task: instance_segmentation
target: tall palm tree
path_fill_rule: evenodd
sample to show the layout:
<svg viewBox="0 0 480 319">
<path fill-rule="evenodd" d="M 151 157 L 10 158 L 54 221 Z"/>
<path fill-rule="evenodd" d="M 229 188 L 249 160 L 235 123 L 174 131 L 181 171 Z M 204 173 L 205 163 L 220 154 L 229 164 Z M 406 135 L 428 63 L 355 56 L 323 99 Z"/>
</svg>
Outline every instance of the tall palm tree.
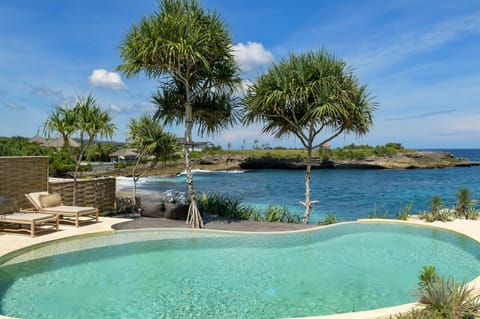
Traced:
<svg viewBox="0 0 480 319">
<path fill-rule="evenodd" d="M 89 94 L 86 98 L 79 97 L 74 108 L 78 124 L 77 131 L 80 141 L 80 151 L 76 161 L 76 165 L 74 175 L 73 200 L 73 205 L 76 205 L 76 196 L 77 190 L 76 186 L 78 173 L 82 161 L 88 148 L 94 141 L 98 137 L 109 138 L 111 139 L 116 128 L 115 124 L 111 123 L 112 117 L 108 111 L 104 111 L 97 105 L 93 95 Z"/>
<path fill-rule="evenodd" d="M 62 148 L 70 154 L 71 153 L 70 144 L 70 139 L 75 131 L 77 130 L 77 122 L 76 115 L 74 109 L 67 106 L 57 106 L 54 111 L 50 113 L 47 119 L 43 124 L 43 132 L 46 137 L 50 139 L 50 135 L 54 132 L 57 132 L 61 136 L 63 140 L 63 144 Z"/>
<path fill-rule="evenodd" d="M 312 150 L 321 146 L 343 133 L 353 133 L 359 136 L 366 134 L 372 124 L 372 114 L 376 107 L 376 103 L 370 98 L 365 85 L 361 85 L 353 73 L 352 69 L 347 67 L 345 62 L 337 58 L 326 50 L 322 49 L 316 53 L 310 52 L 297 55 L 293 54 L 279 63 L 272 66 L 266 74 L 259 76 L 256 80 L 248 89 L 244 100 L 245 108 L 244 124 L 250 124 L 256 122 L 263 124 L 263 132 L 272 134 L 278 138 L 290 135 L 296 136 L 307 150 L 307 159 L 305 183 L 305 202 L 300 202 L 305 208 L 303 222 L 308 223 L 312 205 L 319 202 L 310 200 L 310 183 Z M 319 138 L 321 142 L 314 142 Z"/>
<path fill-rule="evenodd" d="M 218 13 L 206 11 L 194 0 L 163 0 L 160 4 L 158 12 L 149 17 L 145 17 L 130 29 L 120 46 L 120 54 L 125 62 L 116 68 L 130 78 L 143 72 L 150 78 L 162 80 L 161 91 L 153 99 L 158 101 L 159 109 L 156 115 L 164 119 L 164 123 L 184 123 L 185 129 L 184 155 L 190 204 L 187 220 L 194 228 L 203 228 L 203 222 L 197 206 L 191 168 L 190 149 L 192 145 L 192 130 L 195 123 L 198 127 L 199 133 L 212 133 L 217 132 L 233 121 L 227 112 L 222 114 L 219 121 L 212 115 L 219 105 L 228 104 L 220 110 L 230 110 L 231 98 L 239 83 L 238 68 L 232 53 L 232 42 L 231 37 Z"/>
<path fill-rule="evenodd" d="M 56 132 L 60 134 L 64 140 L 64 146 L 75 159 L 75 165 L 73 189 L 73 205 L 76 205 L 77 183 L 78 172 L 86 151 L 88 147 L 92 144 L 96 137 L 107 137 L 111 138 L 115 129 L 115 125 L 111 121 L 111 117 L 108 111 L 102 111 L 96 104 L 94 96 L 90 94 L 85 98 L 79 97 L 74 107 L 62 106 L 57 107 L 49 116 L 43 125 L 44 131 L 49 137 L 51 133 Z M 74 156 L 69 143 L 71 137 L 76 136 L 80 139 L 80 145 L 78 155 Z"/>
<path fill-rule="evenodd" d="M 176 139 L 175 135 L 164 131 L 157 121 L 152 116 L 144 115 L 138 119 L 132 118 L 129 123 L 129 130 L 127 138 L 133 148 L 135 148 L 138 155 L 137 161 L 132 169 L 132 177 L 134 184 L 132 195 L 133 206 L 136 207 L 136 195 L 137 183 L 139 179 L 147 174 L 149 170 L 155 167 L 160 157 L 164 158 L 169 155 L 176 152 Z M 141 174 L 137 174 L 137 172 L 140 162 L 147 159 L 147 157 L 153 157 L 148 168 L 144 170 Z"/>
</svg>

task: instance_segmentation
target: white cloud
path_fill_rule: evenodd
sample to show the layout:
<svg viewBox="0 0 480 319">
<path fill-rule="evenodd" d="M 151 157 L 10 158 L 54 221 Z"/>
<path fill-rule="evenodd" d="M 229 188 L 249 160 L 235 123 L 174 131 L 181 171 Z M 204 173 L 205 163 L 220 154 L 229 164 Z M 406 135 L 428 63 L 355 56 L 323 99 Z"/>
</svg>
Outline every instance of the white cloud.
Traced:
<svg viewBox="0 0 480 319">
<path fill-rule="evenodd" d="M 115 72 L 110 72 L 104 69 L 95 69 L 89 77 L 89 83 L 94 86 L 106 87 L 110 88 L 114 90 L 126 90 L 127 86 L 123 82 L 119 74 Z"/>
<path fill-rule="evenodd" d="M 23 105 L 16 103 L 8 103 L 4 104 L 5 108 L 7 108 L 9 109 L 21 111 L 26 110 L 26 107 Z"/>
<path fill-rule="evenodd" d="M 113 112 L 117 112 L 118 113 L 122 112 L 123 108 L 122 107 L 115 104 L 112 104 L 111 103 L 110 108 Z"/>
<path fill-rule="evenodd" d="M 245 44 L 240 42 L 232 47 L 234 55 L 241 69 L 246 72 L 250 71 L 254 69 L 259 66 L 271 63 L 274 59 L 273 55 L 270 51 L 266 50 L 262 44 L 257 42 L 250 42 L 250 41 Z"/>
</svg>

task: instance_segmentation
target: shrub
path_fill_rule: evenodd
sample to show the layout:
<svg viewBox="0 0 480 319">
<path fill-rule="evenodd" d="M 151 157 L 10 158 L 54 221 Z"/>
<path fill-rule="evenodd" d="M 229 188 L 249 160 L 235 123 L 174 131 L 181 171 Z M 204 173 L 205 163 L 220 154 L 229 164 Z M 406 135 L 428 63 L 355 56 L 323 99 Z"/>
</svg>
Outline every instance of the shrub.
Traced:
<svg viewBox="0 0 480 319">
<path fill-rule="evenodd" d="M 476 200 L 472 199 L 473 195 L 473 194 L 467 187 L 463 187 L 455 194 L 457 198 L 456 207 L 456 217 L 463 217 L 467 219 L 469 218 L 469 210 L 473 208 L 473 207 L 477 202 Z"/>
<path fill-rule="evenodd" d="M 321 220 L 317 221 L 317 225 L 328 225 L 335 224 L 339 222 L 339 219 L 335 213 L 330 213 L 325 216 L 323 220 Z"/>
<path fill-rule="evenodd" d="M 271 205 L 266 208 L 265 212 L 248 205 L 243 204 L 240 198 L 236 197 L 229 197 L 225 195 L 201 193 L 197 197 L 197 205 L 201 212 L 207 212 L 210 214 L 219 216 L 228 217 L 245 220 L 290 223 L 300 223 L 300 215 L 295 213 L 290 212 L 286 206 L 281 207 L 277 205 Z"/>
<path fill-rule="evenodd" d="M 300 223 L 301 219 L 299 215 L 295 213 L 291 213 L 287 207 L 286 206 L 280 207 L 277 205 L 269 205 L 266 210 L 264 214 L 265 218 L 264 220 L 268 222 L 273 222 L 296 223 Z"/>
<path fill-rule="evenodd" d="M 413 207 L 413 202 L 410 202 L 404 209 L 398 212 L 397 211 L 397 216 L 400 220 L 404 220 L 404 221 L 408 220 L 409 215 Z"/>
<path fill-rule="evenodd" d="M 412 310 L 405 314 L 400 314 L 395 317 L 397 319 L 466 319 L 475 318 L 480 315 L 480 306 L 479 297 L 474 297 L 472 293 L 472 289 L 468 288 L 466 284 L 457 282 L 452 277 L 446 280 L 437 273 L 435 267 L 431 266 L 424 266 L 418 276 L 419 281 L 417 288 L 418 301 L 422 308 Z"/>
</svg>

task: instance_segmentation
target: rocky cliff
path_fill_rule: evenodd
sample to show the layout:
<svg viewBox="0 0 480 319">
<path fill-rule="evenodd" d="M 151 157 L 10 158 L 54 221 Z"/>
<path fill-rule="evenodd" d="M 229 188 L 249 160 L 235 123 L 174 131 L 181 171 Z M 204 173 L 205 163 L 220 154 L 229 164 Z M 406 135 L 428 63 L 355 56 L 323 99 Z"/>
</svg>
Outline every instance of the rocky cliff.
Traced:
<svg viewBox="0 0 480 319">
<path fill-rule="evenodd" d="M 312 168 L 316 169 L 327 168 L 356 169 L 402 169 L 425 168 L 439 168 L 461 166 L 468 166 L 479 165 L 479 163 L 471 163 L 467 159 L 459 158 L 455 158 L 452 154 L 443 152 L 432 152 L 418 151 L 413 152 L 388 156 L 376 156 L 358 160 L 335 160 L 316 158 L 312 158 Z M 217 165 L 223 163 L 243 169 L 306 169 L 306 159 L 298 158 L 281 158 L 269 156 L 259 157 L 254 158 L 238 155 L 216 155 L 203 158 L 197 162 L 202 165 Z"/>
</svg>

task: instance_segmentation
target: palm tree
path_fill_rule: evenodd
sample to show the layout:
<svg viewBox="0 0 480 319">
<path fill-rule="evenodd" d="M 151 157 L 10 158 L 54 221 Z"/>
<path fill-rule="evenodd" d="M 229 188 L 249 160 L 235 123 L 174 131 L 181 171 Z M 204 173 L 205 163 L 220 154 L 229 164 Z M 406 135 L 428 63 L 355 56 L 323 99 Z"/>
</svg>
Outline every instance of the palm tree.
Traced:
<svg viewBox="0 0 480 319">
<path fill-rule="evenodd" d="M 63 140 L 63 144 L 62 148 L 70 154 L 71 154 L 70 143 L 70 139 L 75 131 L 77 130 L 77 122 L 76 115 L 74 109 L 67 106 L 57 106 L 54 111 L 50 113 L 47 119 L 43 124 L 43 132 L 46 137 L 50 139 L 51 133 L 56 132 L 61 136 Z"/>
<path fill-rule="evenodd" d="M 79 97 L 75 105 L 74 110 L 78 122 L 77 131 L 80 141 L 80 152 L 77 158 L 74 176 L 73 199 L 73 205 L 76 205 L 76 191 L 77 193 L 76 185 L 78 173 L 81 163 L 88 148 L 94 141 L 98 137 L 109 138 L 111 139 L 116 128 L 115 124 L 111 123 L 112 117 L 108 111 L 102 111 L 100 107 L 96 103 L 94 96 L 90 94 L 85 98 Z"/>
<path fill-rule="evenodd" d="M 138 155 L 137 161 L 132 169 L 132 177 L 134 184 L 132 195 L 133 206 L 136 207 L 136 195 L 137 183 L 139 179 L 147 174 L 149 170 L 155 167 L 160 157 L 164 156 L 164 158 L 176 150 L 176 137 L 172 134 L 164 131 L 157 121 L 152 116 L 144 115 L 138 119 L 132 118 L 129 123 L 128 139 L 132 147 L 135 148 Z M 141 174 L 136 174 L 141 161 L 145 160 L 151 156 L 153 157 L 148 168 L 144 170 Z"/>
<path fill-rule="evenodd" d="M 115 129 L 115 125 L 111 121 L 111 117 L 108 111 L 102 111 L 96 104 L 94 96 L 90 94 L 85 98 L 79 97 L 73 108 L 66 106 L 59 106 L 49 116 L 43 125 L 44 131 L 49 137 L 51 133 L 56 132 L 60 134 L 64 140 L 64 146 L 75 159 L 75 165 L 73 189 L 73 205 L 76 205 L 77 182 L 78 172 L 87 149 L 98 136 L 111 138 Z M 80 139 L 80 145 L 78 155 L 74 155 L 71 149 L 69 139 L 75 135 Z"/>
<path fill-rule="evenodd" d="M 120 46 L 120 54 L 125 62 L 116 68 L 129 77 L 135 76 L 143 72 L 150 78 L 162 80 L 161 91 L 153 99 L 160 106 L 156 116 L 162 118 L 165 123 L 184 123 L 185 129 L 184 155 L 190 204 L 187 220 L 194 228 L 203 228 L 203 222 L 196 203 L 189 149 L 192 145 L 192 128 L 195 123 L 200 133 L 214 133 L 233 122 L 231 106 L 235 103 L 230 99 L 239 82 L 237 65 L 232 54 L 232 42 L 231 37 L 218 13 L 206 11 L 194 0 L 163 0 L 160 4 L 159 11 L 150 17 L 145 17 L 130 29 Z M 214 115 L 221 115 L 217 119 Z"/>
<path fill-rule="evenodd" d="M 244 100 L 246 111 L 244 123 L 249 124 L 256 122 L 263 123 L 263 133 L 270 133 L 279 138 L 290 135 L 296 136 L 307 150 L 307 159 L 305 185 L 306 189 L 305 202 L 300 202 L 305 208 L 305 212 L 303 222 L 308 224 L 311 206 L 319 201 L 310 200 L 310 183 L 312 150 L 319 147 L 343 133 L 353 133 L 359 136 L 366 134 L 372 124 L 372 114 L 375 109 L 376 105 L 369 96 L 365 85 L 360 85 L 351 68 L 347 67 L 345 62 L 338 59 L 323 48 L 316 53 L 310 52 L 297 55 L 293 54 L 276 65 L 273 65 L 267 73 L 258 77 L 248 89 Z M 315 143 L 316 138 L 320 138 L 320 142 Z"/>
</svg>

